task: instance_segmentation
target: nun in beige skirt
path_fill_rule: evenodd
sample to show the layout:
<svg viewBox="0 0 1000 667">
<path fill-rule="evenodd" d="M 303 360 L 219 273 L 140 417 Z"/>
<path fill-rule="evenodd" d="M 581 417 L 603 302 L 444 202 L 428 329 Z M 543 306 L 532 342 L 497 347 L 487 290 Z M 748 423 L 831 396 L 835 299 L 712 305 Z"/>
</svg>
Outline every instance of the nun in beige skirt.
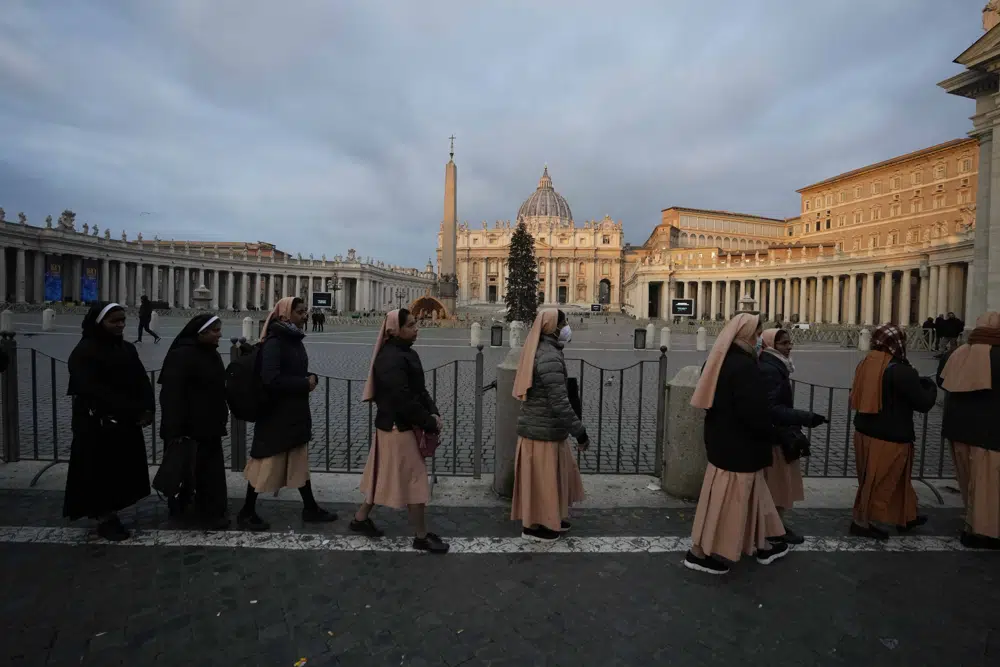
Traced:
<svg viewBox="0 0 1000 667">
<path fill-rule="evenodd" d="M 418 449 L 416 435 L 412 430 L 402 432 L 394 428 L 390 431 L 376 430 L 361 481 L 360 487 L 366 505 L 377 505 L 400 509 L 413 505 L 425 505 L 431 498 L 425 462 Z"/>
<path fill-rule="evenodd" d="M 583 481 L 567 439 L 560 442 L 538 441 L 519 436 L 515 459 L 515 477 L 517 481 L 513 493 L 511 519 L 521 521 L 524 527 L 543 526 L 552 531 L 563 531 L 563 519 L 568 519 L 570 506 L 584 499 Z"/>
<path fill-rule="evenodd" d="M 310 479 L 308 453 L 308 444 L 304 444 L 288 451 L 274 456 L 260 459 L 251 458 L 245 467 L 244 474 L 248 482 L 257 493 L 277 492 L 284 488 L 303 488 Z"/>
</svg>

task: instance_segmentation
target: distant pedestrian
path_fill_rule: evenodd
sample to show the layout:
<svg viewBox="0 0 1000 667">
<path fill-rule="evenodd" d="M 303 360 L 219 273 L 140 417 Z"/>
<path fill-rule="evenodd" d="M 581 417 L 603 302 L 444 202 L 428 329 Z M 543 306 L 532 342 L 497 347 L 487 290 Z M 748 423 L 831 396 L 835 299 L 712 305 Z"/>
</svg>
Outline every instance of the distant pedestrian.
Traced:
<svg viewBox="0 0 1000 667">
<path fill-rule="evenodd" d="M 943 313 L 938 315 L 934 322 L 934 327 L 936 336 L 935 345 L 935 350 L 940 350 L 942 343 L 947 336 L 949 326 L 946 322 L 944 314 Z"/>
<path fill-rule="evenodd" d="M 1000 549 L 1000 421 L 997 416 L 1000 412 L 1000 312 L 988 312 L 978 318 L 966 344 L 959 347 L 944 362 L 938 380 L 946 392 L 942 433 L 952 444 L 957 476 L 966 510 L 965 529 L 961 536 L 961 543 L 969 548 Z"/>
<path fill-rule="evenodd" d="M 161 416 L 160 435 L 167 452 L 171 447 L 194 451 L 194 460 L 183 467 L 187 473 L 177 496 L 168 499 L 172 516 L 181 517 L 193 500 L 200 524 L 209 529 L 224 529 L 228 527 L 226 469 L 221 438 L 226 435 L 229 412 L 226 400 L 226 370 L 218 349 L 223 324 L 217 315 L 201 314 L 191 319 L 171 344 L 159 375 Z M 193 441 L 194 447 L 188 449 L 186 441 Z"/>
<path fill-rule="evenodd" d="M 398 509 L 407 508 L 414 535 L 412 548 L 438 554 L 446 553 L 450 547 L 436 534 L 428 531 L 426 523 L 426 508 L 430 495 L 426 466 L 418 444 L 422 438 L 438 436 L 443 428 L 440 412 L 426 388 L 423 368 L 419 356 L 412 346 L 418 336 L 417 321 L 407 309 L 390 311 L 385 317 L 375 342 L 368 376 L 363 393 L 363 400 L 376 405 L 375 431 L 360 486 L 364 499 L 349 527 L 353 531 L 375 539 L 385 533 L 375 526 L 370 516 L 375 504 Z"/>
<path fill-rule="evenodd" d="M 768 404 L 766 384 L 758 366 L 756 348 L 761 329 L 759 315 L 740 313 L 729 320 L 718 336 L 705 364 L 691 400 L 692 406 L 706 410 L 704 433 L 708 462 L 694 519 L 691 550 L 686 555 L 684 565 L 690 569 L 720 576 L 729 571 L 729 566 L 717 557 L 736 562 L 742 554 L 755 555 L 759 563 L 767 565 L 787 555 L 789 548 L 784 542 L 769 543 L 768 539 L 782 536 L 785 532 L 764 476 L 764 470 L 772 464 L 772 450 L 776 437 Z"/>
<path fill-rule="evenodd" d="M 517 422 L 517 445 L 514 467 L 514 483 L 511 519 L 522 521 L 522 537 L 537 541 L 554 541 L 571 528 L 568 519 L 571 505 L 584 499 L 583 482 L 567 438 L 571 435 L 577 440 L 577 448 L 584 451 L 589 443 L 586 429 L 572 405 L 567 386 L 568 380 L 562 348 L 571 336 L 564 311 L 549 308 L 539 311 L 525 339 L 514 381 L 513 396 L 522 402 Z"/>
<path fill-rule="evenodd" d="M 150 494 L 145 438 L 142 429 L 152 422 L 155 405 L 153 388 L 134 346 L 123 339 L 126 317 L 124 308 L 116 303 L 98 303 L 91 307 L 82 324 L 82 337 L 68 359 L 69 381 L 68 395 L 72 396 L 72 441 L 64 501 L 63 515 L 74 520 L 84 516 L 99 520 L 97 532 L 103 538 L 113 541 L 126 540 L 130 535 L 116 513 Z"/>
<path fill-rule="evenodd" d="M 140 297 L 139 318 L 139 322 L 137 342 L 142 343 L 142 336 L 144 331 L 150 334 L 154 339 L 154 343 L 158 343 L 162 339 L 157 333 L 150 329 L 151 319 L 152 321 L 153 303 L 144 295 Z"/>
<path fill-rule="evenodd" d="M 308 355 L 303 342 L 308 310 L 303 300 L 297 297 L 284 297 L 278 301 L 264 322 L 259 357 L 261 380 L 270 401 L 255 423 L 250 459 L 244 470 L 248 483 L 245 502 L 237 517 L 240 529 L 255 531 L 267 530 L 270 526 L 256 512 L 256 501 L 259 493 L 276 492 L 283 488 L 298 488 L 303 502 L 302 521 L 309 523 L 335 522 L 337 515 L 319 507 L 314 497 L 309 474 L 308 446 L 312 436 L 312 422 L 309 394 L 317 387 L 318 377 L 308 370 Z"/>
<path fill-rule="evenodd" d="M 856 369 L 850 395 L 850 406 L 856 411 L 854 445 L 859 484 L 849 534 L 883 540 L 889 539 L 888 531 L 875 524 L 896 525 L 901 532 L 910 530 L 927 522 L 927 516 L 917 514 L 917 498 L 911 482 L 915 435 L 913 420 L 914 412 L 926 413 L 934 406 L 937 389 L 933 380 L 920 377 L 906 357 L 906 333 L 893 324 L 885 324 L 875 329 L 871 337 L 871 350 Z"/>
<path fill-rule="evenodd" d="M 771 417 L 779 441 L 772 449 L 772 464 L 763 471 L 774 503 L 782 518 L 785 534 L 778 539 L 789 544 L 800 544 L 805 540 L 786 524 L 783 511 L 793 508 L 794 502 L 804 500 L 804 488 L 801 469 L 800 458 L 809 455 L 809 440 L 800 432 L 802 427 L 814 428 L 828 421 L 824 416 L 804 410 L 795 409 L 790 375 L 796 370 L 791 356 L 793 345 L 789 332 L 783 329 L 767 329 L 762 334 L 762 352 L 759 359 L 759 366 L 766 386 Z"/>
</svg>

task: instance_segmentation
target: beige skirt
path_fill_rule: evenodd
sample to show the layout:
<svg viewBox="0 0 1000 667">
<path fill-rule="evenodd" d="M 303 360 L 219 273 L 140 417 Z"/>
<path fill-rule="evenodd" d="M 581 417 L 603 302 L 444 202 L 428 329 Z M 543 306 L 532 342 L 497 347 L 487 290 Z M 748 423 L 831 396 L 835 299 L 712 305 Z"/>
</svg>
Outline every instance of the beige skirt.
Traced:
<svg viewBox="0 0 1000 667">
<path fill-rule="evenodd" d="M 245 467 L 244 474 L 249 483 L 257 493 L 276 492 L 283 488 L 302 488 L 309 480 L 310 476 L 309 471 L 308 444 L 304 444 L 288 451 L 274 456 L 262 459 L 251 458 Z"/>
<path fill-rule="evenodd" d="M 511 515 L 511 520 L 521 520 L 525 527 L 540 525 L 555 531 L 560 529 L 562 519 L 568 518 L 570 505 L 584 499 L 583 481 L 567 439 L 560 442 L 539 441 L 518 437 L 514 469 L 514 484 Z"/>
<path fill-rule="evenodd" d="M 804 490 L 803 479 L 799 459 L 791 463 L 786 461 L 780 446 L 774 446 L 773 451 L 773 464 L 764 470 L 764 475 L 775 506 L 783 510 L 793 508 L 794 502 L 804 500 Z"/>
<path fill-rule="evenodd" d="M 885 441 L 856 432 L 853 440 L 859 484 L 852 515 L 857 524 L 864 526 L 872 521 L 903 527 L 917 518 L 917 497 L 911 481 L 911 475 L 914 457 L 914 447 L 909 444 Z"/>
<path fill-rule="evenodd" d="M 785 530 L 773 501 L 762 471 L 754 473 L 741 473 L 722 470 L 709 463 L 707 467 L 695 515 L 692 536 L 693 545 L 699 547 L 708 555 L 717 555 L 734 562 L 739 560 L 741 554 L 753 555 L 758 549 L 768 549 L 767 538 L 784 535 Z"/>
<path fill-rule="evenodd" d="M 958 481 L 966 508 L 966 524 L 969 531 L 977 535 L 995 538 L 1000 538 L 1000 452 L 988 450 L 962 443 L 952 442 Z"/>
<path fill-rule="evenodd" d="M 429 501 L 430 493 L 425 462 L 418 449 L 416 437 L 413 431 L 400 432 L 394 428 L 391 432 L 376 430 L 361 481 L 360 489 L 367 504 L 378 505 L 401 509 L 409 505 L 425 504 Z"/>
</svg>

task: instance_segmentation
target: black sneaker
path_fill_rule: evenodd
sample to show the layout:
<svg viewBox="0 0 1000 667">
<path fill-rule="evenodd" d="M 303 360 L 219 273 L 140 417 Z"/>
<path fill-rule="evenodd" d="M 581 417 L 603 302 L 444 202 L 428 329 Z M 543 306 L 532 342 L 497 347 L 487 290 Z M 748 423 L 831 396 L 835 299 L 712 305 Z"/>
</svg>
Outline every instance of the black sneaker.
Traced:
<svg viewBox="0 0 1000 667">
<path fill-rule="evenodd" d="M 928 515 L 918 515 L 914 520 L 910 521 L 904 526 L 897 526 L 897 531 L 903 533 L 908 532 L 918 527 L 925 525 L 928 521 Z"/>
<path fill-rule="evenodd" d="M 109 541 L 118 542 L 126 540 L 130 537 L 130 533 L 123 525 L 118 517 L 113 517 L 100 523 L 97 528 L 97 534 L 101 537 Z"/>
<path fill-rule="evenodd" d="M 414 537 L 412 545 L 414 549 L 418 550 L 427 551 L 433 554 L 443 554 L 448 552 L 449 548 L 448 544 L 442 541 L 440 537 L 433 533 L 428 532 L 424 538 Z"/>
<path fill-rule="evenodd" d="M 724 575 L 730 571 L 728 566 L 722 562 L 708 555 L 702 558 L 697 557 L 690 551 L 688 551 L 683 562 L 684 566 L 692 570 L 712 575 Z"/>
<path fill-rule="evenodd" d="M 756 556 L 757 562 L 763 565 L 768 565 L 788 555 L 790 551 L 789 546 L 785 543 L 772 543 L 771 549 L 763 550 L 758 549 Z"/>
<path fill-rule="evenodd" d="M 242 513 L 237 516 L 237 525 L 240 530 L 254 532 L 258 532 L 267 531 L 270 527 L 268 523 L 255 513 L 247 515 Z"/>
<path fill-rule="evenodd" d="M 157 337 L 155 338 L 154 339 L 154 344 L 158 344 L 160 342 L 161 338 L 162 337 Z"/>
<path fill-rule="evenodd" d="M 561 533 L 557 531 L 554 531 L 544 526 L 540 526 L 536 528 L 523 528 L 522 533 L 522 538 L 540 542 L 550 542 L 559 539 Z"/>
<path fill-rule="evenodd" d="M 317 506 L 311 508 L 307 507 L 302 509 L 302 520 L 306 523 L 327 523 L 337 521 L 337 514 L 323 509 Z"/>
<path fill-rule="evenodd" d="M 354 520 L 353 518 L 349 525 L 350 530 L 370 538 L 379 538 L 384 536 L 384 531 L 376 527 L 370 517 L 362 521 Z"/>
<path fill-rule="evenodd" d="M 805 538 L 795 532 L 786 526 L 785 529 L 785 535 L 779 536 L 767 537 L 768 541 L 775 543 L 783 543 L 791 545 L 798 545 L 804 543 Z"/>
<path fill-rule="evenodd" d="M 963 531 L 960 538 L 960 541 L 964 548 L 971 549 L 1000 550 L 1000 539 L 985 536 L 972 533 L 967 531 Z"/>
<path fill-rule="evenodd" d="M 852 522 L 848 533 L 853 536 L 869 538 L 884 541 L 888 540 L 889 536 L 888 532 L 876 526 L 872 525 L 864 528 L 855 522 Z"/>
<path fill-rule="evenodd" d="M 560 527 L 559 532 L 564 533 L 568 532 L 571 528 L 571 523 L 567 521 L 563 520 L 561 523 Z"/>
</svg>

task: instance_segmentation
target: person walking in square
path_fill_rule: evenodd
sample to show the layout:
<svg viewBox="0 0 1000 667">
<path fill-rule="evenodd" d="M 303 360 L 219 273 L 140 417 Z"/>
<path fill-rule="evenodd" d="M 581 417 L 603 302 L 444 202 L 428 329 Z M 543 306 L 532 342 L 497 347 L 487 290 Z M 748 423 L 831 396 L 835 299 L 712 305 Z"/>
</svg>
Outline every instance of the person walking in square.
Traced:
<svg viewBox="0 0 1000 667">
<path fill-rule="evenodd" d="M 116 513 L 136 503 L 150 494 L 149 474 L 143 428 L 152 422 L 155 407 L 154 392 L 148 376 L 134 346 L 123 338 L 126 319 L 125 309 L 117 303 L 98 303 L 91 307 L 82 324 L 82 337 L 68 359 L 69 381 L 68 393 L 72 398 L 72 444 L 64 498 L 63 515 L 73 520 L 86 516 L 98 520 L 97 534 L 109 541 L 126 540 L 130 535 Z"/>
<path fill-rule="evenodd" d="M 309 394 L 317 387 L 318 377 L 308 371 L 308 354 L 303 343 L 308 311 L 303 298 L 285 297 L 278 301 L 264 322 L 259 357 L 261 379 L 269 400 L 268 404 L 255 423 L 253 442 L 245 472 L 248 485 L 244 504 L 237 517 L 238 526 L 243 530 L 258 531 L 267 530 L 270 525 L 255 512 L 258 493 L 276 492 L 283 488 L 297 488 L 303 501 L 302 520 L 308 523 L 335 522 L 337 515 L 320 507 L 314 497 L 309 472 L 308 446 L 312 436 L 312 422 Z"/>
<path fill-rule="evenodd" d="M 795 409 L 790 375 L 796 371 L 791 356 L 793 344 L 788 330 L 771 328 L 761 334 L 762 348 L 759 365 L 766 388 L 771 417 L 780 441 L 772 447 L 772 464 L 763 471 L 774 503 L 782 518 L 785 534 L 779 539 L 789 544 L 801 544 L 805 539 L 790 529 L 784 517 L 784 511 L 792 508 L 795 502 L 804 500 L 804 489 L 800 461 L 803 452 L 796 449 L 797 442 L 793 436 L 801 434 L 801 427 L 814 428 L 828 421 L 824 416 L 804 410 Z"/>
<path fill-rule="evenodd" d="M 180 519 L 192 501 L 196 507 L 199 523 L 209 529 L 221 530 L 228 527 L 226 469 L 221 438 L 226 435 L 229 413 L 226 397 L 226 369 L 218 350 L 219 341 L 223 332 L 220 317 L 205 313 L 193 317 L 176 337 L 166 354 L 158 381 L 161 386 L 159 399 L 161 411 L 160 436 L 166 448 L 183 448 L 186 440 L 195 442 L 194 461 L 184 467 L 188 472 L 177 495 L 167 499 L 171 515 Z"/>
<path fill-rule="evenodd" d="M 911 482 L 915 435 L 913 423 L 914 412 L 926 413 L 935 405 L 937 388 L 933 379 L 920 377 L 906 357 L 906 333 L 894 324 L 885 324 L 875 329 L 871 337 L 871 349 L 856 369 L 850 395 L 850 405 L 856 412 L 854 420 L 854 443 L 858 480 L 858 486 L 850 529 L 850 535 L 886 540 L 890 534 L 876 523 L 895 525 L 902 533 L 926 523 L 928 517 L 917 514 L 917 497 Z"/>
<path fill-rule="evenodd" d="M 151 330 L 150 325 L 152 320 L 153 304 L 146 295 L 140 297 L 138 336 L 136 341 L 141 343 L 144 330 L 154 338 L 154 344 L 160 343 L 161 337 L 155 331 Z"/>
<path fill-rule="evenodd" d="M 943 360 L 938 382 L 945 391 L 942 435 L 952 442 L 956 473 L 966 510 L 966 527 L 961 536 L 961 543 L 968 548 L 1000 550 L 1000 418 L 1000 312 L 987 312 L 978 318 L 966 344 L 959 347 Z"/>
<path fill-rule="evenodd" d="M 713 575 L 721 575 L 729 572 L 729 566 L 718 557 L 735 563 L 743 554 L 755 555 L 758 562 L 767 565 L 787 555 L 789 548 L 785 542 L 768 540 L 783 536 L 785 532 L 763 472 L 773 463 L 773 445 L 776 441 L 766 384 L 758 365 L 756 348 L 761 329 L 759 315 L 741 312 L 730 320 L 719 334 L 707 359 L 691 400 L 691 405 L 705 410 L 704 435 L 708 462 L 695 515 L 692 533 L 692 546 L 683 563 L 689 569 Z"/>
<path fill-rule="evenodd" d="M 557 309 L 542 309 L 537 315 L 525 340 L 514 382 L 513 396 L 522 402 L 518 418 L 511 519 L 522 521 L 522 537 L 536 541 L 547 542 L 555 540 L 571 528 L 567 520 L 570 506 L 584 499 L 583 482 L 568 439 L 571 434 L 577 441 L 579 450 L 585 450 L 589 442 L 586 429 L 572 406 L 567 387 L 568 380 L 560 335 L 568 327 L 565 314 Z"/>
<path fill-rule="evenodd" d="M 430 497 L 426 466 L 418 444 L 421 438 L 438 436 L 443 428 L 440 412 L 426 388 L 423 368 L 419 356 L 412 346 L 418 336 L 417 320 L 407 309 L 389 311 L 384 319 L 374 346 L 368 377 L 364 389 L 363 400 L 376 404 L 375 431 L 360 486 L 364 499 L 350 525 L 352 531 L 374 538 L 383 536 L 383 531 L 375 526 L 370 516 L 375 504 L 399 509 L 407 507 L 411 525 L 414 531 L 413 549 L 439 554 L 447 553 L 449 546 L 436 534 L 428 531 L 426 523 L 426 505 Z"/>
</svg>

